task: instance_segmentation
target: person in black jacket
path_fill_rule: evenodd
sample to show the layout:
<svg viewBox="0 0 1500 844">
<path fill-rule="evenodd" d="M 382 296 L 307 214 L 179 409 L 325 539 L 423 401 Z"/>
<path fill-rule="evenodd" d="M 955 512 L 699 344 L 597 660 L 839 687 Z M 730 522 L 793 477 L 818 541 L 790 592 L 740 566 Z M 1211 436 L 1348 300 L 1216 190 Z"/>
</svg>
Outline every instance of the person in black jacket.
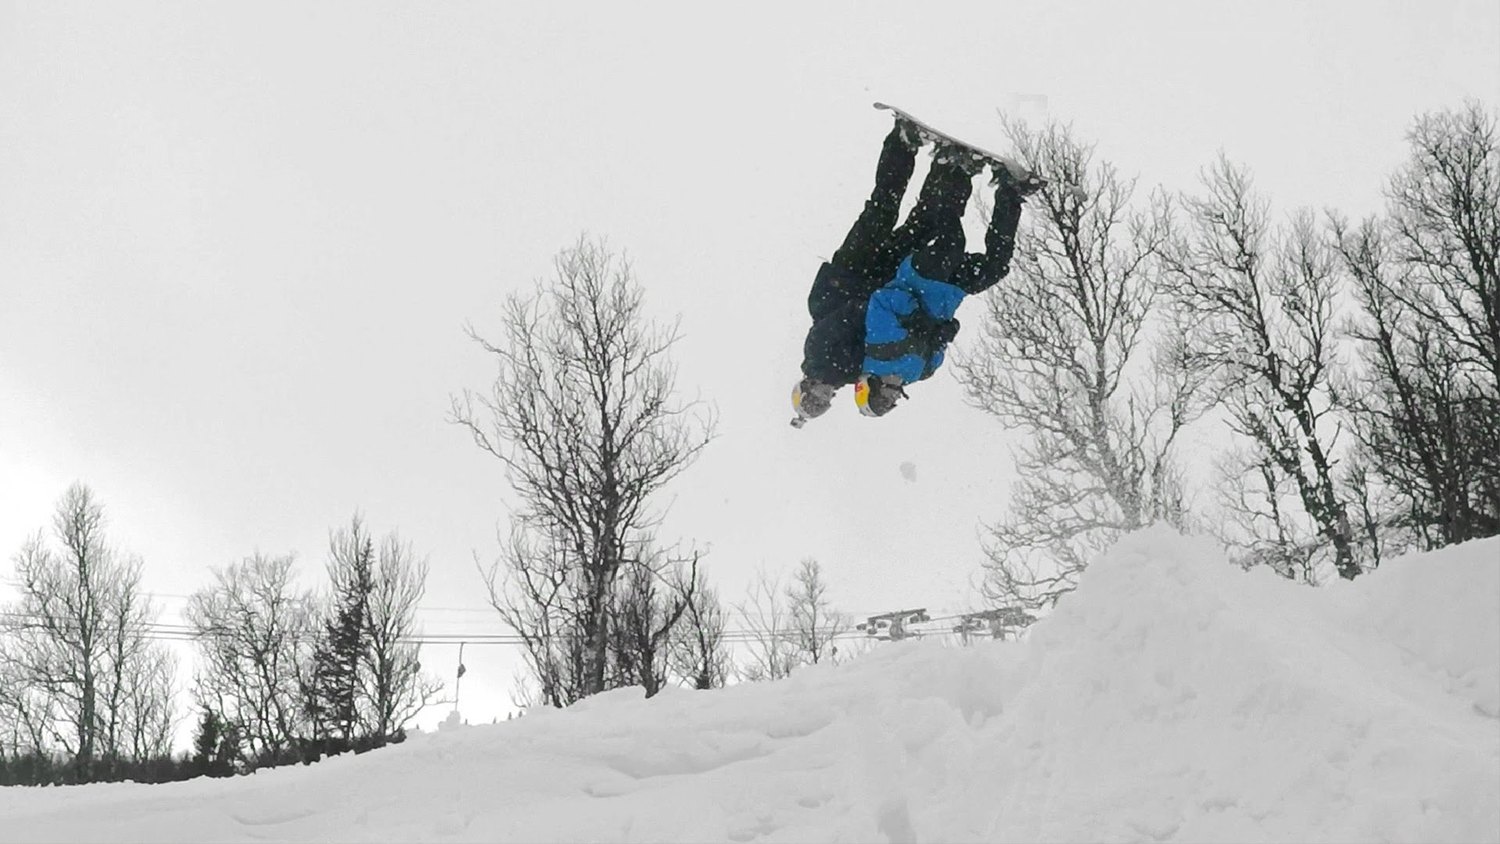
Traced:
<svg viewBox="0 0 1500 844">
<path fill-rule="evenodd" d="M 1023 199 L 1044 183 L 1033 175 L 1017 173 L 964 147 L 938 142 L 934 147 L 932 165 L 908 219 L 898 227 L 899 208 L 911 178 L 922 139 L 916 126 L 898 116 L 881 149 L 873 191 L 839 249 L 820 267 L 808 297 L 808 309 L 813 321 L 804 343 L 803 376 L 793 389 L 794 427 L 827 411 L 838 388 L 854 384 L 856 404 L 865 416 L 883 416 L 905 395 L 904 386 L 931 376 L 942 363 L 944 352 L 960 328 L 954 314 L 962 299 L 990 288 L 1008 272 Z M 967 253 L 962 218 L 972 190 L 973 176 L 990 162 L 996 185 L 994 209 L 982 253 Z"/>
</svg>

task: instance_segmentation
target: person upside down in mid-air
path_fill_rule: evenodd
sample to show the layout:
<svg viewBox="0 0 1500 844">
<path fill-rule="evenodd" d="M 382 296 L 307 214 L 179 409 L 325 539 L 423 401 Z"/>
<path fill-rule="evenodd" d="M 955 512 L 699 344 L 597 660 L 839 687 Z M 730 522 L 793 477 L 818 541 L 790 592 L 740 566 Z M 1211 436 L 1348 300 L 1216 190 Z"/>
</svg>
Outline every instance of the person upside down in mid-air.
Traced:
<svg viewBox="0 0 1500 844">
<path fill-rule="evenodd" d="M 962 221 L 976 175 L 987 161 L 965 147 L 935 141 L 932 165 L 907 220 L 898 227 L 899 208 L 913 174 L 916 155 L 923 141 L 916 125 L 898 116 L 881 149 L 873 192 L 837 252 L 819 268 L 807 301 L 813 323 L 805 339 L 801 378 L 793 390 L 796 428 L 826 412 L 838 388 L 854 384 L 856 405 L 865 416 L 882 417 L 905 395 L 904 386 L 930 377 L 943 363 L 944 351 L 960 329 L 954 314 L 964 298 L 988 289 L 1008 273 L 1023 199 L 1044 185 L 1035 175 L 1013 173 L 1001 163 L 990 161 L 995 187 L 993 215 L 984 237 L 984 253 L 967 253 Z"/>
</svg>

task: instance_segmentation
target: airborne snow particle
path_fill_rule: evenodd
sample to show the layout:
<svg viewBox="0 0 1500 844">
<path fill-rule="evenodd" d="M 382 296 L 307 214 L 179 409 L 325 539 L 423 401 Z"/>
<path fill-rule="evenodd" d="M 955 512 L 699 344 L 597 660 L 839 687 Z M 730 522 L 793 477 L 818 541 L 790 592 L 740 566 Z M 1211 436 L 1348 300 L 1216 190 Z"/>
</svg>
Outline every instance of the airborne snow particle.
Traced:
<svg viewBox="0 0 1500 844">
<path fill-rule="evenodd" d="M 909 482 L 916 482 L 916 468 L 914 463 L 910 461 L 905 461 L 900 464 L 899 469 L 904 479 Z"/>
</svg>

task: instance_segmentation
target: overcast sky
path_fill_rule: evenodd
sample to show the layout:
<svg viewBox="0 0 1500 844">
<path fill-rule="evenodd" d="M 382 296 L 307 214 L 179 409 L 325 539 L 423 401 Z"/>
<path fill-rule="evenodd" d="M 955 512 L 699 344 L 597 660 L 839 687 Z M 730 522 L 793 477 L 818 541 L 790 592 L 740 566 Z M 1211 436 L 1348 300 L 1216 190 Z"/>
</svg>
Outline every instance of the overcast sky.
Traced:
<svg viewBox="0 0 1500 844">
<path fill-rule="evenodd" d="M 798 374 L 808 284 L 861 207 L 889 116 L 869 104 L 889 100 L 986 147 L 1005 148 L 996 112 L 1062 119 L 1144 187 L 1188 188 L 1219 151 L 1249 168 L 1279 213 L 1303 205 L 1362 215 L 1377 210 L 1382 180 L 1403 158 L 1405 129 L 1420 111 L 1500 98 L 1500 3 L 1360 2 L 1004 3 L 124 3 L 0 2 L 0 552 L 7 561 L 72 480 L 87 481 L 107 504 L 116 543 L 140 554 L 169 621 L 209 571 L 256 551 L 297 553 L 309 583 L 320 576 L 329 531 L 360 509 L 378 534 L 397 527 L 433 565 L 423 618 L 429 632 L 495 629 L 482 607 L 472 555 L 494 556 L 506 485 L 498 465 L 444 419 L 451 394 L 488 385 L 493 365 L 463 333 L 465 323 L 496 336 L 503 297 L 550 273 L 551 257 L 587 230 L 629 254 L 654 317 L 681 320 L 679 388 L 718 407 L 721 436 L 669 492 L 664 536 L 710 548 L 710 575 L 734 601 L 759 565 L 780 573 L 808 555 L 824 563 L 836 602 L 848 611 L 966 608 L 980 559 L 979 524 L 1000 514 L 1012 479 L 1005 433 L 964 401 L 948 372 L 912 390 L 913 401 L 882 421 L 859 418 L 848 401 L 801 432 L 788 428 L 788 393 Z M 480 720 L 507 709 L 502 653 L 470 655 L 465 714 Z M 452 652 L 427 657 L 448 676 Z"/>
</svg>

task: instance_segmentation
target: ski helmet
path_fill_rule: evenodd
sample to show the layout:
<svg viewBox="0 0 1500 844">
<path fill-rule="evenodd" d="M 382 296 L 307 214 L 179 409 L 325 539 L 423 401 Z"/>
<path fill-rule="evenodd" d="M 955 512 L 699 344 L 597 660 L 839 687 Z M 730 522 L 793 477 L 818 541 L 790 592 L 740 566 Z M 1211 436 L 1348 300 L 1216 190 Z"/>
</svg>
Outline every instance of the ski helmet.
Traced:
<svg viewBox="0 0 1500 844">
<path fill-rule="evenodd" d="M 834 386 L 809 378 L 803 378 L 794 387 L 792 394 L 792 401 L 794 409 L 800 418 L 808 419 L 820 416 L 829 409 L 835 390 Z"/>
<path fill-rule="evenodd" d="M 870 417 L 878 417 L 883 416 L 895 407 L 898 398 L 905 397 L 900 381 L 888 382 L 879 376 L 865 375 L 856 380 L 854 396 L 855 402 L 861 414 Z"/>
</svg>

